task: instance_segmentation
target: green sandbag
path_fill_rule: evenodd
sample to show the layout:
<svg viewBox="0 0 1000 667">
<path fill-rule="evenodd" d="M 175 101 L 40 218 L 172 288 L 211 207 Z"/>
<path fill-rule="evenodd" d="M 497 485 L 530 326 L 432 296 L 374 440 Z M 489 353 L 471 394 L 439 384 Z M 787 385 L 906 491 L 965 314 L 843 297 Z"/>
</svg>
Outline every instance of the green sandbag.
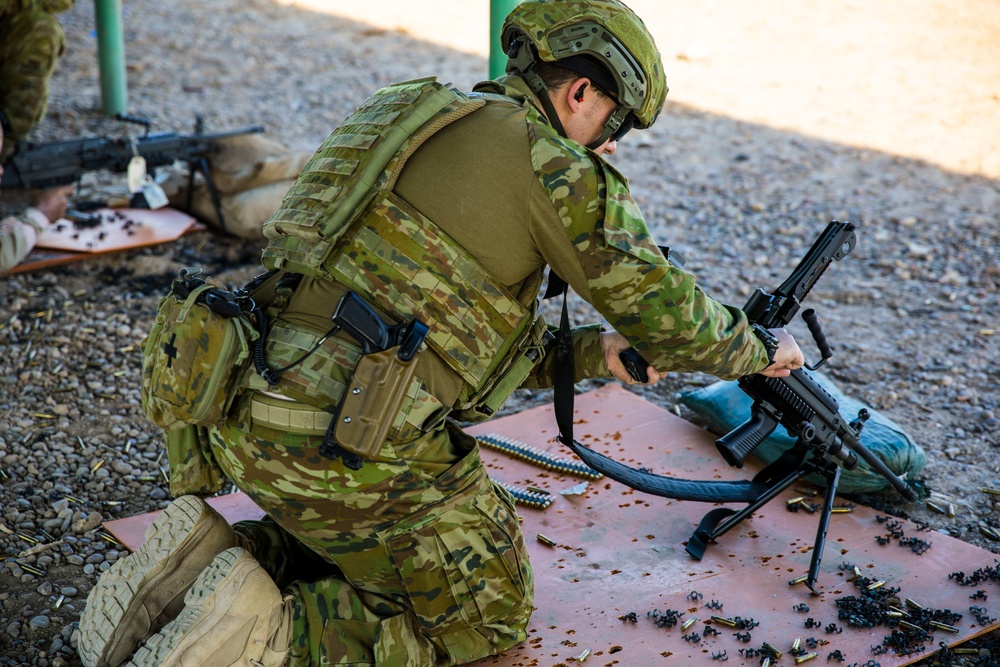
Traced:
<svg viewBox="0 0 1000 667">
<path fill-rule="evenodd" d="M 861 443 L 885 463 L 888 468 L 898 475 L 912 479 L 925 466 L 926 454 L 901 427 L 875 410 L 843 394 L 829 378 L 817 371 L 810 375 L 837 400 L 842 415 L 849 421 L 853 420 L 861 409 L 867 409 L 871 415 L 861 432 Z M 706 424 L 710 431 L 721 436 L 729 432 L 749 419 L 752 401 L 735 382 L 720 381 L 711 385 L 681 394 L 681 403 L 697 414 Z M 850 494 L 880 491 L 889 488 L 889 482 L 862 460 L 854 470 L 842 470 L 838 489 L 839 493 Z M 766 464 L 772 463 L 796 441 L 781 425 L 752 453 Z M 817 474 L 804 478 L 814 484 L 825 486 L 825 479 Z"/>
</svg>

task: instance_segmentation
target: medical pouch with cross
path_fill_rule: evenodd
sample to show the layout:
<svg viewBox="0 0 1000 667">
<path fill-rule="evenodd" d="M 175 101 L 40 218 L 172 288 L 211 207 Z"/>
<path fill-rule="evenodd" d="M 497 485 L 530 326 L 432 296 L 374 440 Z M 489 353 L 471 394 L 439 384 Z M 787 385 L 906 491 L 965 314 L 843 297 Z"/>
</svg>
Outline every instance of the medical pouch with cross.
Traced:
<svg viewBox="0 0 1000 667">
<path fill-rule="evenodd" d="M 144 413 L 151 422 L 169 431 L 191 424 L 206 426 L 221 424 L 227 415 L 244 366 L 250 359 L 251 345 L 259 335 L 250 322 L 252 303 L 245 293 L 228 291 L 214 286 L 198 276 L 200 269 L 182 269 L 167 295 L 160 302 L 156 319 L 150 332 L 143 343 L 141 398 Z"/>
</svg>

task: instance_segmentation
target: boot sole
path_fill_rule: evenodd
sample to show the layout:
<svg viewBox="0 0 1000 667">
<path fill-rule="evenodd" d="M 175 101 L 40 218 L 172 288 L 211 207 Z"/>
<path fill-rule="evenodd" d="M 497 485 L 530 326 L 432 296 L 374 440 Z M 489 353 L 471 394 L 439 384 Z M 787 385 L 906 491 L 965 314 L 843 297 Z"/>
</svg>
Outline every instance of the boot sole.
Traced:
<svg viewBox="0 0 1000 667">
<path fill-rule="evenodd" d="M 192 664 L 189 651 L 206 650 L 205 643 L 219 643 L 219 637 L 226 637 L 221 646 L 209 655 L 199 655 L 196 663 L 221 667 L 241 661 L 253 631 L 261 622 L 268 623 L 273 608 L 282 604 L 276 587 L 269 604 L 266 599 L 240 598 L 237 590 L 256 576 L 270 580 L 257 563 L 240 547 L 225 550 L 219 554 L 197 579 L 184 598 L 185 606 L 180 615 L 138 649 L 126 667 L 169 667 L 175 665 Z M 233 608 L 245 613 L 262 604 L 272 609 L 260 609 L 261 614 L 253 614 L 240 618 L 230 618 L 229 613 Z M 232 575 L 234 581 L 224 583 Z M 226 592 L 215 595 L 224 588 Z"/>
<path fill-rule="evenodd" d="M 197 497 L 184 496 L 171 503 L 151 525 L 143 545 L 133 554 L 116 562 L 100 579 L 89 595 L 80 623 L 79 655 L 86 667 L 115 667 L 125 660 L 139 642 L 157 631 L 180 611 L 182 598 L 204 566 L 208 565 L 215 554 L 207 555 L 204 564 L 180 564 L 211 531 L 219 525 L 208 506 Z M 166 617 L 162 617 L 164 610 L 173 607 Z M 156 590 L 156 599 L 148 593 Z"/>
</svg>

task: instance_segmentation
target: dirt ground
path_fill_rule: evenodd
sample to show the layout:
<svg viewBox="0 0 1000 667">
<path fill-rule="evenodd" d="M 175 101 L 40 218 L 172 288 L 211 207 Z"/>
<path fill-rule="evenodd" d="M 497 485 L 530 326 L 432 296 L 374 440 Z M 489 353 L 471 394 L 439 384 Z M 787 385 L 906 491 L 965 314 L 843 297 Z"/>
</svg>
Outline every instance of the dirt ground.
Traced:
<svg viewBox="0 0 1000 667">
<path fill-rule="evenodd" d="M 646 20 L 662 50 L 671 93 L 655 128 L 628 136 L 615 157 L 659 242 L 680 249 L 706 289 L 722 301 L 741 305 L 755 286 L 776 287 L 830 218 L 858 224 L 858 249 L 828 272 L 810 297 L 836 353 L 825 370 L 845 392 L 878 409 L 905 429 L 928 455 L 920 480 L 939 506 L 955 505 L 954 517 L 885 493 L 862 501 L 1000 554 L 1000 545 L 979 528 L 1000 525 L 992 498 L 981 489 L 1000 487 L 1000 384 L 998 330 L 1000 315 L 1000 4 L 989 0 L 831 0 L 826 3 L 635 0 L 629 4 Z M 0 283 L 0 516 L 0 554 L 0 665 L 80 665 L 70 647 L 83 600 L 99 574 L 123 554 L 88 531 L 93 522 L 158 509 L 167 503 L 156 430 L 144 420 L 138 404 L 138 347 L 155 314 L 156 303 L 177 268 L 193 264 L 234 285 L 256 274 L 259 246 L 202 232 L 177 243 L 4 278 Z M 309 152 L 372 90 L 389 82 L 432 75 L 466 89 L 487 76 L 487 2 L 376 0 L 360 3 L 214 0 L 129 0 L 123 4 L 130 113 L 150 117 L 156 130 L 190 131 L 197 114 L 215 131 L 263 123 L 270 138 Z M 69 44 L 53 81 L 49 113 L 33 138 L 43 140 L 128 131 L 101 112 L 93 3 L 83 0 L 61 17 Z M 699 374 L 671 376 L 653 388 L 635 390 L 651 401 L 692 417 L 677 404 L 677 393 L 715 380 Z M 60 543 L 47 554 L 20 557 L 41 529 Z M 522 409 L 550 399 L 546 393 L 520 392 L 505 411 Z M 804 325 L 790 327 L 808 354 L 816 356 Z M 580 319 L 593 319 L 584 306 L 575 304 Z M 36 576 L 19 564 L 38 566 L 46 575 Z"/>
</svg>

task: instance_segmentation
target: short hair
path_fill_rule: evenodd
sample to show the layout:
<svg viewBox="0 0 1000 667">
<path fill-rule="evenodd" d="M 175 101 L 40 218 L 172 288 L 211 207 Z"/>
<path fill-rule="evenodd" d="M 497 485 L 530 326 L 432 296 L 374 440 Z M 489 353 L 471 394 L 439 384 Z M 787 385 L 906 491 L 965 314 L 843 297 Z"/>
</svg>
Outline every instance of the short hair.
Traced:
<svg viewBox="0 0 1000 667">
<path fill-rule="evenodd" d="M 549 90 L 554 90 L 578 78 L 586 76 L 592 80 L 594 90 L 603 97 L 607 96 L 606 92 L 602 87 L 601 82 L 594 81 L 595 77 L 561 66 L 556 63 L 540 60 L 536 60 L 533 68 Z"/>
</svg>

